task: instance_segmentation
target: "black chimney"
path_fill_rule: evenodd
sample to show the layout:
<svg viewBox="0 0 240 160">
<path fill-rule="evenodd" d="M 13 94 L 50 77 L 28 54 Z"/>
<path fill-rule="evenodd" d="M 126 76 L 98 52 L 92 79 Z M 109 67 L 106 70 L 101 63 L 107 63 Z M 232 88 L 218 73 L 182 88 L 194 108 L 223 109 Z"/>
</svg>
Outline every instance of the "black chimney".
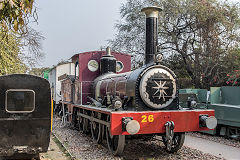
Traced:
<svg viewBox="0 0 240 160">
<path fill-rule="evenodd" d="M 111 51 L 109 47 L 107 47 L 106 51 L 106 55 L 102 56 L 100 64 L 100 70 L 101 74 L 107 73 L 110 72 L 116 73 L 116 57 L 115 59 L 113 55 L 111 55 Z"/>
<path fill-rule="evenodd" d="M 142 9 L 141 11 L 145 13 L 146 17 L 146 38 L 145 55 L 145 65 L 147 65 L 151 64 L 155 62 L 155 57 L 157 52 L 158 38 L 158 15 L 160 11 L 162 11 L 163 10 L 158 7 L 152 6 L 154 7 L 147 7 Z"/>
</svg>

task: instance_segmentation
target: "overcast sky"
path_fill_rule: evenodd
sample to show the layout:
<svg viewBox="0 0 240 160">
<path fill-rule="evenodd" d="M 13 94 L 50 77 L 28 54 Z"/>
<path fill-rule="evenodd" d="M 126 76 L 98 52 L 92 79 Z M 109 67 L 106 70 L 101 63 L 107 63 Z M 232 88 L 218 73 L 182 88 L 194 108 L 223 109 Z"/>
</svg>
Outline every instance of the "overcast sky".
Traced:
<svg viewBox="0 0 240 160">
<path fill-rule="evenodd" d="M 116 21 L 120 19 L 120 8 L 121 4 L 126 2 L 126 0 L 36 0 L 36 5 L 39 9 L 38 10 L 38 25 L 34 24 L 34 28 L 42 32 L 43 36 L 46 38 L 43 42 L 43 51 L 45 54 L 45 58 L 43 61 L 41 66 L 35 66 L 38 67 L 50 67 L 56 64 L 61 60 L 66 60 L 70 58 L 74 54 L 87 51 L 99 50 L 101 45 L 102 46 L 107 44 L 106 40 L 113 38 L 116 31 L 114 28 L 114 24 L 116 24 Z M 239 2 L 239 0 L 229 0 L 235 2 Z"/>
<path fill-rule="evenodd" d="M 102 46 L 107 44 L 106 40 L 114 37 L 114 25 L 116 21 L 120 19 L 120 5 L 126 1 L 124 0 L 57 0 L 36 0 L 36 5 L 39 9 L 38 10 L 38 25 L 35 24 L 33 27 L 39 31 L 41 31 L 44 37 L 46 38 L 43 42 L 43 51 L 45 54 L 45 58 L 42 63 L 42 66 L 35 66 L 38 67 L 50 67 L 58 63 L 61 59 L 65 60 L 70 58 L 74 54 L 86 51 L 95 50 L 99 50 L 101 45 Z"/>
</svg>

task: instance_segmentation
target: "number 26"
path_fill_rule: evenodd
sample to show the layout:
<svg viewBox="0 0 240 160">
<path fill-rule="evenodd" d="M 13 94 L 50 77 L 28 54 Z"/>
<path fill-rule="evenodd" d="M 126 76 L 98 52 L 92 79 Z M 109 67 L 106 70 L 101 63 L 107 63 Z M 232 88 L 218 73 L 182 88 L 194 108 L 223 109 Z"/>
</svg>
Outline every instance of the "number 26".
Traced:
<svg viewBox="0 0 240 160">
<path fill-rule="evenodd" d="M 154 120 L 154 119 L 153 115 L 148 115 L 150 116 L 144 115 L 140 118 L 142 118 L 142 122 L 141 120 L 142 123 L 149 122 L 153 122 Z"/>
</svg>

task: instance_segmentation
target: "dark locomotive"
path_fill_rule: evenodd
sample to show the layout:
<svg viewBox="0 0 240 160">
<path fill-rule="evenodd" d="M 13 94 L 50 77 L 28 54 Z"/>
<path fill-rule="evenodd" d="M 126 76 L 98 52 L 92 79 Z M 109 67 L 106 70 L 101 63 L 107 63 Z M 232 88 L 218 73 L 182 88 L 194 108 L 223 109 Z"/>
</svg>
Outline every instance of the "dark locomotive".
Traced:
<svg viewBox="0 0 240 160">
<path fill-rule="evenodd" d="M 18 74 L 10 75 L 0 76 L 0 139 L 0 157 L 7 158 L 7 159 L 11 158 L 18 159 L 31 158 L 33 157 L 38 158 L 40 152 L 47 152 L 48 146 L 49 146 L 51 126 L 51 98 L 50 89 L 48 81 L 42 78 L 30 75 Z"/>
<path fill-rule="evenodd" d="M 106 53 L 98 52 L 81 53 L 72 57 L 73 62 L 75 63 L 79 73 L 76 72 L 74 78 L 70 76 L 66 76 L 64 80 L 62 78 L 62 99 L 61 103 L 64 111 L 63 120 L 67 119 L 75 126 L 87 133 L 91 132 L 93 138 L 96 142 L 101 143 L 102 139 L 106 138 L 109 149 L 114 155 L 118 155 L 122 153 L 125 145 L 126 136 L 131 135 L 132 138 L 135 135 L 142 136 L 146 135 L 151 136 L 158 135 L 162 136 L 164 144 L 169 152 L 174 152 L 180 149 L 183 144 L 185 136 L 185 132 L 213 129 L 216 125 L 216 120 L 213 110 L 179 110 L 178 84 L 176 75 L 168 68 L 160 64 L 162 56 L 157 50 L 158 41 L 157 34 L 157 30 L 158 14 L 161 9 L 157 7 L 147 7 L 142 10 L 146 15 L 146 43 L 145 62 L 144 66 L 131 72 L 130 69 L 130 62 L 127 55 L 112 52 L 107 48 Z M 126 59 L 122 62 L 122 66 L 128 66 L 128 69 L 122 70 L 117 72 L 116 66 L 121 59 Z"/>
</svg>

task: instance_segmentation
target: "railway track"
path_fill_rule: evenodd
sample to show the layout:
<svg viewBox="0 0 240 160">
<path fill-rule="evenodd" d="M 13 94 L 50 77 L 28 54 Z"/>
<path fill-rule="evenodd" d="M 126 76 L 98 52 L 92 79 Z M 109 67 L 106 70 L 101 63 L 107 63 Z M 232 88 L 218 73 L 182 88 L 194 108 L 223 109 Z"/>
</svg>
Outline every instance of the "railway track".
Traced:
<svg viewBox="0 0 240 160">
<path fill-rule="evenodd" d="M 57 135 L 53 132 L 52 131 L 52 136 L 54 137 L 52 137 L 57 145 L 59 146 L 60 149 L 61 147 L 62 152 L 66 155 L 69 160 L 76 160 L 75 156 L 72 154 L 70 153 L 72 152 L 69 152 L 66 146 L 63 142 L 61 142 Z"/>
</svg>

